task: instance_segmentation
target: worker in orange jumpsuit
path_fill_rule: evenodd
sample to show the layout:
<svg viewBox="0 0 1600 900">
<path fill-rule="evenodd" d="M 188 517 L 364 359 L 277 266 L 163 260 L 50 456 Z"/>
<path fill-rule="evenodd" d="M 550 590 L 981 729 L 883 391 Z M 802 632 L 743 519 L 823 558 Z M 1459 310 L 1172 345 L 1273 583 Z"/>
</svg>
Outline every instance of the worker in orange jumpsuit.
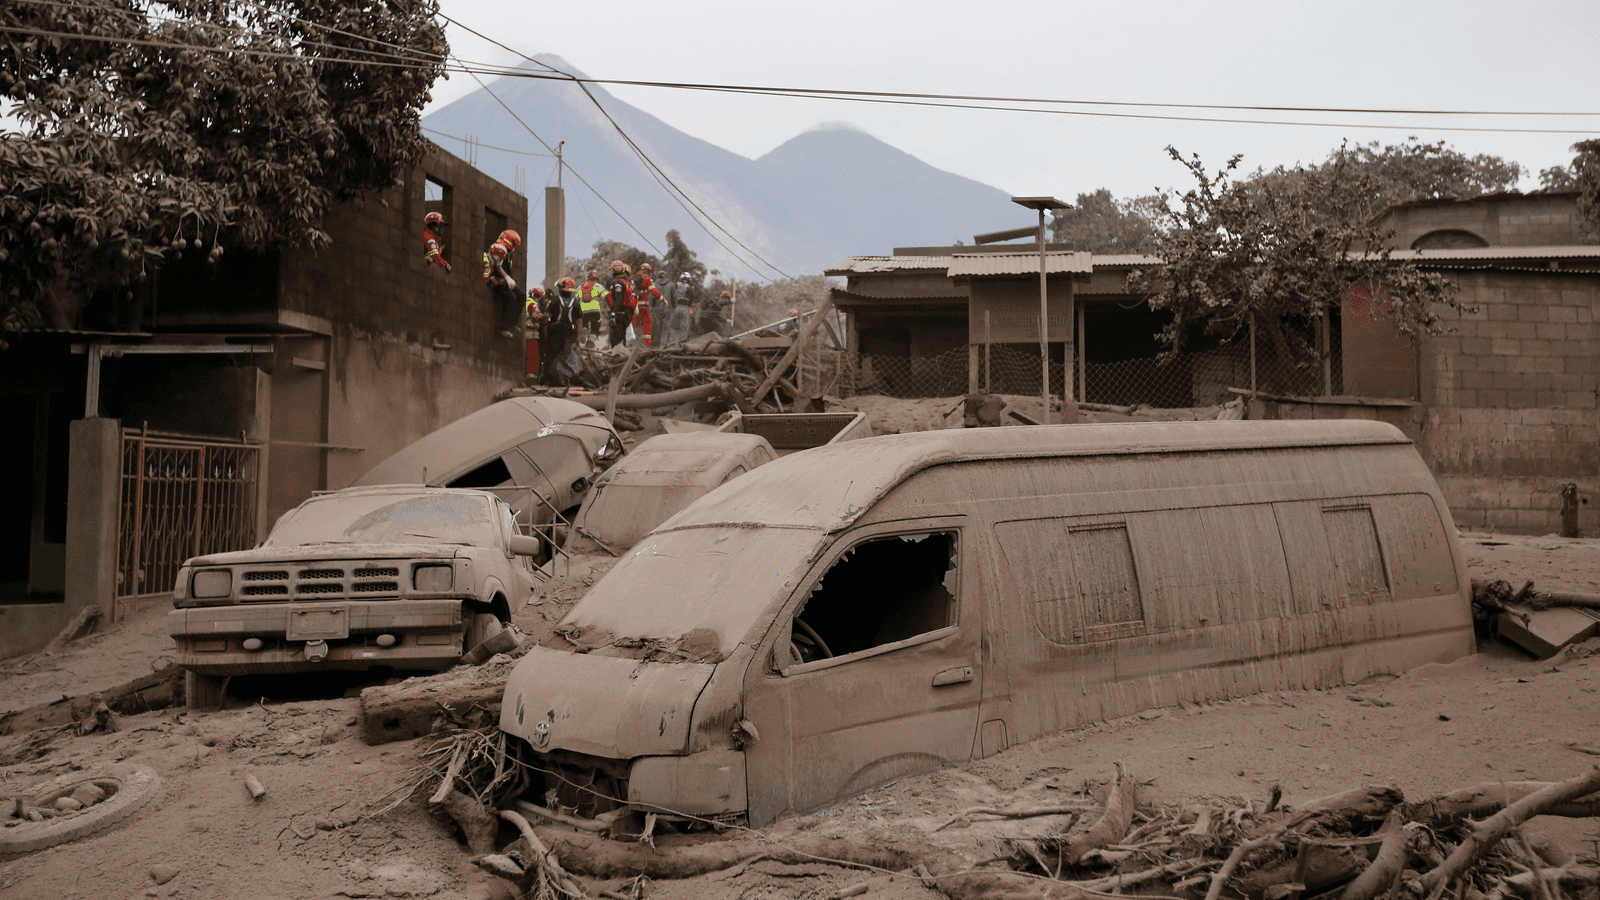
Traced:
<svg viewBox="0 0 1600 900">
<path fill-rule="evenodd" d="M 639 268 L 635 290 L 637 313 L 634 320 L 636 334 L 642 338 L 647 346 L 653 344 L 653 330 L 654 310 L 662 301 L 662 292 L 654 286 L 650 264 L 644 262 Z"/>
<path fill-rule="evenodd" d="M 629 266 L 620 259 L 612 263 L 612 278 L 608 288 L 607 300 L 610 308 L 610 347 L 623 346 L 626 342 L 628 329 L 636 312 L 637 302 L 632 286 L 632 274 Z"/>
<path fill-rule="evenodd" d="M 526 343 L 525 371 L 530 381 L 536 379 L 540 372 L 541 358 L 541 345 L 545 323 L 548 317 L 544 309 L 545 293 L 541 287 L 536 285 L 529 288 L 524 308 L 523 323 L 523 336 Z"/>
<path fill-rule="evenodd" d="M 497 302 L 498 333 L 505 337 L 516 337 L 524 305 L 523 299 L 517 290 L 517 285 L 510 273 L 512 266 L 511 255 L 521 243 L 520 235 L 516 231 L 508 229 L 502 232 L 484 255 L 483 262 L 483 280 L 491 287 Z"/>
<path fill-rule="evenodd" d="M 450 264 L 442 257 L 442 243 L 444 230 L 448 223 L 440 212 L 430 212 L 424 218 L 424 237 L 425 257 L 426 261 L 444 267 L 448 273 L 451 269 Z"/>
</svg>

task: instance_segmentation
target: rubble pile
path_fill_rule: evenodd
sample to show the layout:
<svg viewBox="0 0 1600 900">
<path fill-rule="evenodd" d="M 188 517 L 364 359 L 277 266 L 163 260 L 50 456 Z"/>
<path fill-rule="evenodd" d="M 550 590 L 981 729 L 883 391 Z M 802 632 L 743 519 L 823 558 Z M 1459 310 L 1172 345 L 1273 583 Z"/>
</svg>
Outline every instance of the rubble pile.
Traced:
<svg viewBox="0 0 1600 900">
<path fill-rule="evenodd" d="M 582 387 L 542 387 L 514 389 L 503 396 L 562 396 L 600 408 L 619 410 L 676 408 L 682 404 L 706 400 L 720 400 L 747 412 L 789 412 L 805 400 L 797 381 L 800 351 L 809 334 L 779 334 L 773 327 L 732 338 L 710 333 L 668 347 L 646 347 L 640 344 L 603 350 L 583 349 L 585 370 L 577 380 Z M 618 427 L 631 428 L 633 416 L 625 412 L 616 418 Z"/>
</svg>

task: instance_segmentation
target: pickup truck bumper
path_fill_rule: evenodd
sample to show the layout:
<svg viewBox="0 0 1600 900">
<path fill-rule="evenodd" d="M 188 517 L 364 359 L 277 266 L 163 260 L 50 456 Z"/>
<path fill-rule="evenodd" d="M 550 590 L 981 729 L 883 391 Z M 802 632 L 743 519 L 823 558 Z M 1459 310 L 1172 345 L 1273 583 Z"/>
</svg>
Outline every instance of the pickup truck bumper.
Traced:
<svg viewBox="0 0 1600 900">
<path fill-rule="evenodd" d="M 357 670 L 380 666 L 408 669 L 443 669 L 455 664 L 463 651 L 464 626 L 461 599 L 426 600 L 348 601 L 324 603 L 275 603 L 177 609 L 167 614 L 168 630 L 177 645 L 176 663 L 196 673 L 210 675 L 276 674 L 338 669 Z M 250 638 L 260 643 L 257 649 L 245 649 Z M 394 638 L 388 647 L 379 643 L 382 636 Z"/>
</svg>

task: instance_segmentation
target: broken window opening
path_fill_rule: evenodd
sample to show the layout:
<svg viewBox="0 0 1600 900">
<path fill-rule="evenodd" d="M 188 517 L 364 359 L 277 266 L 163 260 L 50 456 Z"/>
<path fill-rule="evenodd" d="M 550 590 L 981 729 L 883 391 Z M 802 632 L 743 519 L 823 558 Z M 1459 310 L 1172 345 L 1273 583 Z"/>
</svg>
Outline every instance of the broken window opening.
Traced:
<svg viewBox="0 0 1600 900">
<path fill-rule="evenodd" d="M 956 624 L 957 535 L 953 532 L 930 532 L 875 538 L 854 546 L 841 555 L 814 588 L 795 618 L 792 639 L 800 663 L 841 656 L 911 638 Z"/>
<path fill-rule="evenodd" d="M 496 457 L 453 480 L 445 486 L 453 488 L 484 488 L 501 486 L 512 481 L 512 477 L 508 467 L 501 457 Z"/>
</svg>

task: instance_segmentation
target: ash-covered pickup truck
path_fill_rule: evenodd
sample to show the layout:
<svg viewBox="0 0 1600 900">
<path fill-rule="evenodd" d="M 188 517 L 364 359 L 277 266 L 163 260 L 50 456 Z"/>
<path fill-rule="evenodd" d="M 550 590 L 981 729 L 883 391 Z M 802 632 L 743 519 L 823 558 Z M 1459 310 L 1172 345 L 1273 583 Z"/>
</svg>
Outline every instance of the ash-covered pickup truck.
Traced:
<svg viewBox="0 0 1600 900">
<path fill-rule="evenodd" d="M 168 625 L 185 672 L 185 701 L 192 709 L 220 706 L 228 676 L 380 667 L 419 670 L 450 668 L 466 652 L 499 632 L 528 599 L 536 578 L 530 562 L 541 550 L 540 539 L 518 533 L 507 501 L 486 491 L 397 485 L 352 488 L 315 496 L 282 516 L 259 548 L 192 558 L 180 569 Z"/>
</svg>

